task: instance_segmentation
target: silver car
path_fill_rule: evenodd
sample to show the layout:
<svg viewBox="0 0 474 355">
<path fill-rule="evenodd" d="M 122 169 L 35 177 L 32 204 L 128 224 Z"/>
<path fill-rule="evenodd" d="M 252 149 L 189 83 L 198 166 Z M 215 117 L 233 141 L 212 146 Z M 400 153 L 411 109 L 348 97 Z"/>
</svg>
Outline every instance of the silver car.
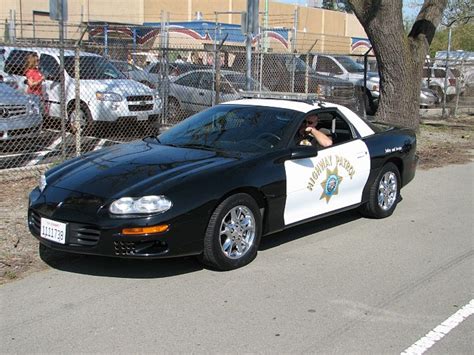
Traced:
<svg viewBox="0 0 474 355">
<path fill-rule="evenodd" d="M 111 60 L 111 63 L 118 69 L 128 78 L 139 82 L 151 88 L 152 89 L 156 89 L 156 83 L 154 83 L 154 78 L 153 78 L 141 68 L 135 65 L 131 64 L 126 61 L 115 60 Z"/>
<path fill-rule="evenodd" d="M 18 138 L 30 137 L 41 130 L 42 120 L 42 116 L 40 112 L 40 102 L 38 97 L 34 95 L 25 95 L 5 84 L 0 82 L 0 141 L 5 141 Z"/>
<path fill-rule="evenodd" d="M 210 69 L 190 71 L 179 76 L 169 85 L 168 106 L 168 118 L 171 120 L 177 120 L 183 117 L 184 113 L 193 113 L 198 112 L 213 105 L 215 97 L 214 84 L 214 72 Z M 237 99 L 240 97 L 239 92 L 245 90 L 245 74 L 238 72 L 226 70 L 221 71 L 219 98 L 219 102 L 223 102 Z M 252 79 L 252 89 L 258 89 L 258 83 Z M 265 91 L 267 89 L 261 88 Z"/>
</svg>

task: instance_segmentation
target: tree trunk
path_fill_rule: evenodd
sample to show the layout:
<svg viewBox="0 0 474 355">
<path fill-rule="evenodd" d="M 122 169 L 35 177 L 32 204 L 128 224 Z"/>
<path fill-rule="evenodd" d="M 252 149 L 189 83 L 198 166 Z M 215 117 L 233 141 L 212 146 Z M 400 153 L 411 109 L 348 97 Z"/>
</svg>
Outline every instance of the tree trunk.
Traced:
<svg viewBox="0 0 474 355">
<path fill-rule="evenodd" d="M 349 0 L 357 17 L 364 28 L 374 50 L 378 65 L 380 77 L 380 99 L 379 106 L 376 116 L 376 120 L 382 121 L 417 129 L 419 124 L 419 101 L 421 86 L 421 79 L 423 64 L 435 31 L 441 19 L 447 0 L 425 0 L 411 31 L 407 38 L 404 31 L 402 13 L 402 0 Z"/>
</svg>

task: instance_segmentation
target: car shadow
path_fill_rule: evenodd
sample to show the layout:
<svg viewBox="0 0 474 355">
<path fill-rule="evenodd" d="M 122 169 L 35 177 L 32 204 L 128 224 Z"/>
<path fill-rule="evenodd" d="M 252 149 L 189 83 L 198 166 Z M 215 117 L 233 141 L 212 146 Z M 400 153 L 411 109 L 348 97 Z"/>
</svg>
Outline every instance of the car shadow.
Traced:
<svg viewBox="0 0 474 355">
<path fill-rule="evenodd" d="M 339 214 L 330 216 L 310 222 L 299 225 L 264 237 L 261 241 L 259 249 L 261 251 L 273 248 L 278 246 L 301 238 L 306 237 L 324 230 L 326 230 L 363 218 L 356 210 L 351 210 Z"/>
<path fill-rule="evenodd" d="M 205 268 L 195 257 L 182 257 L 166 259 L 126 259 L 107 257 L 75 254 L 56 251 L 40 245 L 39 250 L 40 258 L 52 268 L 63 271 L 80 274 L 108 277 L 140 279 L 149 279 L 170 277 L 199 271 Z M 343 213 L 338 214 L 337 217 L 331 216 L 311 222 L 296 226 L 286 230 L 264 237 L 261 242 L 259 249 L 260 251 L 267 250 L 292 241 L 311 235 L 315 233 L 335 227 L 361 218 L 360 214 L 355 211 L 348 211 Z"/>
<path fill-rule="evenodd" d="M 203 265 L 198 262 L 195 257 L 185 257 L 165 259 L 127 259 L 66 253 L 52 250 L 40 245 L 40 258 L 53 269 L 80 274 L 109 277 L 121 278 L 146 279 L 161 278 L 180 275 L 198 271 L 203 269 Z"/>
</svg>

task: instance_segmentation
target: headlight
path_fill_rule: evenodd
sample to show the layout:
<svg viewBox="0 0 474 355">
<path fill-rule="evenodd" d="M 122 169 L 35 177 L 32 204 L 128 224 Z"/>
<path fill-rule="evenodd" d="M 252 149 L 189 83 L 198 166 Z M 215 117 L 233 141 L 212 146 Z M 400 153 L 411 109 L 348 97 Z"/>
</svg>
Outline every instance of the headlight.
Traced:
<svg viewBox="0 0 474 355">
<path fill-rule="evenodd" d="M 154 95 L 155 102 L 160 109 L 162 104 L 162 103 L 160 95 L 158 93 Z"/>
<path fill-rule="evenodd" d="M 118 200 L 114 201 L 111 205 L 109 209 L 112 214 L 144 214 L 157 213 L 164 212 L 168 210 L 172 207 L 172 202 L 164 196 L 146 196 L 137 198 L 127 197 L 123 197 Z"/>
<path fill-rule="evenodd" d="M 329 85 L 324 85 L 318 84 L 316 90 L 316 94 L 319 96 L 325 97 L 329 97 L 332 96 L 332 87 Z"/>
<path fill-rule="evenodd" d="M 102 101 L 106 101 L 119 102 L 123 100 L 123 97 L 120 95 L 116 93 L 112 92 L 96 92 L 96 96 L 97 100 Z"/>
<path fill-rule="evenodd" d="M 38 186 L 40 191 L 42 192 L 45 188 L 47 184 L 45 175 L 43 173 L 40 177 Z"/>
</svg>

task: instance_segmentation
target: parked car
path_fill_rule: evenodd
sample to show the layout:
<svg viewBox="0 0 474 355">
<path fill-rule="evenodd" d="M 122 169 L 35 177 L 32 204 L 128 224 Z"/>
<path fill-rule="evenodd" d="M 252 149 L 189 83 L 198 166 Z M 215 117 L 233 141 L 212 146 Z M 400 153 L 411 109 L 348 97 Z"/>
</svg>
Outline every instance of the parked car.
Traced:
<svg viewBox="0 0 474 355">
<path fill-rule="evenodd" d="M 417 161 L 415 133 L 411 130 L 370 123 L 345 107 L 317 100 L 315 96 L 294 95 L 287 100 L 261 95 L 259 99 L 245 99 L 219 104 L 188 118 L 158 136 L 102 149 L 60 164 L 47 172 L 29 196 L 28 223 L 31 233 L 47 248 L 68 252 L 130 258 L 155 258 L 196 255 L 207 265 L 220 270 L 229 270 L 244 266 L 256 257 L 261 237 L 352 208 L 360 208 L 364 215 L 381 219 L 391 215 L 400 200 L 400 189 L 414 178 Z M 308 116 L 317 113 L 321 128 L 326 128 L 332 137 L 333 145 L 320 149 L 314 146 L 300 146 L 295 140 L 298 131 Z"/>
<path fill-rule="evenodd" d="M 379 96 L 379 77 L 377 72 L 367 72 L 367 80 L 364 88 L 364 65 L 358 63 L 349 56 L 327 55 L 315 55 L 312 62 L 312 68 L 319 74 L 339 78 L 350 82 L 363 91 L 365 96 L 367 113 L 374 114 L 377 108 Z"/>
<path fill-rule="evenodd" d="M 316 55 L 313 59 L 313 68 L 320 74 L 332 76 L 350 81 L 359 88 L 363 90 L 364 95 L 366 110 L 368 114 L 375 114 L 378 107 L 380 95 L 380 78 L 377 72 L 367 72 L 365 90 L 364 87 L 364 65 L 357 62 L 349 56 L 331 55 Z M 439 94 L 433 91 L 433 87 L 427 88 L 421 88 L 420 95 L 420 106 L 424 108 L 432 107 L 439 102 Z"/>
<path fill-rule="evenodd" d="M 430 108 L 434 106 L 440 102 L 440 99 L 438 95 L 432 90 L 428 88 L 423 88 L 422 86 L 420 93 L 420 107 L 425 109 Z"/>
<path fill-rule="evenodd" d="M 152 89 L 156 89 L 156 84 L 153 83 L 154 80 L 141 68 L 135 65 L 131 64 L 126 61 L 115 60 L 111 60 L 111 63 L 119 70 L 128 78 L 139 82 L 147 86 Z"/>
<path fill-rule="evenodd" d="M 185 114 L 198 112 L 204 109 L 211 107 L 215 98 L 214 83 L 214 72 L 209 69 L 203 69 L 201 70 L 195 70 L 187 72 L 179 76 L 169 85 L 168 108 L 168 118 L 172 121 L 179 121 Z M 240 96 L 239 92 L 245 90 L 246 76 L 238 72 L 226 70 L 220 70 L 221 74 L 219 96 L 219 101 L 223 102 L 238 99 Z M 253 89 L 257 89 L 258 83 L 253 80 L 251 85 Z"/>
<path fill-rule="evenodd" d="M 21 93 L 4 83 L 0 82 L 0 141 L 6 141 L 18 138 L 34 137 L 41 129 L 42 123 L 42 116 L 40 110 L 40 105 L 39 98 L 34 95 L 26 95 Z"/>
<path fill-rule="evenodd" d="M 182 74 L 193 70 L 202 69 L 212 69 L 212 66 L 203 65 L 199 65 L 185 62 L 185 63 L 167 63 L 168 69 L 168 80 L 172 81 Z M 144 70 L 153 81 L 158 88 L 161 84 L 162 76 L 161 72 L 166 66 L 163 62 L 154 62 L 145 67 Z"/>
<path fill-rule="evenodd" d="M 306 93 L 306 76 L 308 73 L 308 93 L 317 93 L 321 99 L 348 107 L 352 109 L 359 114 L 363 114 L 360 95 L 356 89 L 354 84 L 342 79 L 321 75 L 317 73 L 300 58 L 293 55 L 285 54 L 266 54 L 261 58 L 257 56 L 252 56 L 252 77 L 257 78 L 261 77 L 262 83 L 269 90 L 273 92 L 287 92 Z M 246 72 L 246 57 L 245 53 L 237 53 L 230 69 L 237 71 Z"/>
<path fill-rule="evenodd" d="M 77 119 L 83 127 L 99 122 L 113 122 L 123 119 L 132 119 L 136 121 L 146 121 L 158 117 L 161 111 L 161 100 L 157 93 L 141 83 L 128 79 L 105 58 L 96 54 L 84 52 L 80 52 L 80 111 L 78 117 L 75 108 L 75 52 L 70 50 L 64 50 L 64 67 L 66 107 L 68 118 L 72 128 Z M 60 76 L 59 49 L 45 48 L 24 48 L 6 47 L 8 51 L 8 56 L 5 65 L 5 71 L 16 78 L 20 88 L 25 86 L 24 68 L 26 57 L 35 51 L 39 56 L 40 62 L 40 70 L 45 77 L 43 89 L 49 105 L 49 116 L 60 119 Z"/>
<path fill-rule="evenodd" d="M 446 83 L 446 89 L 445 84 L 446 68 L 438 67 L 424 67 L 422 77 L 422 85 L 434 91 L 441 100 L 443 99 L 444 92 L 446 92 L 446 97 L 448 101 L 452 100 L 456 95 L 457 91 L 457 79 L 460 75 L 456 69 L 452 68 L 447 68 L 448 79 Z M 465 87 L 459 84 L 459 94 L 461 94 L 465 91 Z"/>
</svg>

